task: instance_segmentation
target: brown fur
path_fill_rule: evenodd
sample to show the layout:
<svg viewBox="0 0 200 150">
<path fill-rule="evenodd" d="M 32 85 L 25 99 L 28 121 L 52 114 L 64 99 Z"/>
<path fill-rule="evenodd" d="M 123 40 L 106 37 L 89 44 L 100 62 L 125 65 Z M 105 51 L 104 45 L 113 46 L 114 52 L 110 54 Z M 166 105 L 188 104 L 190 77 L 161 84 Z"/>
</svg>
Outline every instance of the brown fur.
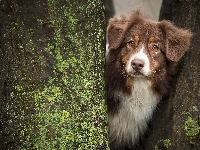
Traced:
<svg viewBox="0 0 200 150">
<path fill-rule="evenodd" d="M 133 87 L 134 77 L 127 74 L 126 69 L 127 63 L 131 56 L 141 48 L 141 43 L 143 43 L 145 47 L 145 53 L 151 61 L 150 68 L 151 70 L 149 75 L 146 78 L 152 82 L 151 89 L 156 93 L 162 96 L 166 95 L 169 90 L 169 85 L 171 77 L 174 73 L 177 63 L 183 56 L 187 50 L 190 43 L 190 39 L 192 35 L 188 30 L 181 29 L 176 27 L 170 22 L 166 21 L 156 22 L 151 21 L 145 18 L 139 11 L 135 11 L 129 16 L 123 16 L 120 18 L 114 18 L 110 19 L 109 24 L 107 28 L 107 38 L 109 46 L 109 51 L 106 62 L 106 73 L 107 95 L 107 100 L 108 112 L 110 115 L 114 115 L 118 112 L 120 101 L 120 97 L 116 96 L 115 92 L 122 92 L 125 94 L 130 95 L 132 91 Z M 134 40 L 133 44 L 129 41 Z"/>
</svg>

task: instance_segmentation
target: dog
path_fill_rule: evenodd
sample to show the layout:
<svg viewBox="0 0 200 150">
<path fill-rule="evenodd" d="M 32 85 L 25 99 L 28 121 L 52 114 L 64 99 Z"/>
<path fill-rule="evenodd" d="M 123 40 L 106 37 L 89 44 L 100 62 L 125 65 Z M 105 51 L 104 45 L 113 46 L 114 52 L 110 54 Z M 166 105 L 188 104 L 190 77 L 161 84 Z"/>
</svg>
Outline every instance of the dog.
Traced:
<svg viewBox="0 0 200 150">
<path fill-rule="evenodd" d="M 175 74 L 178 63 L 189 47 L 190 41 L 192 35 L 190 31 L 176 27 L 173 23 L 165 20 L 158 22 L 151 21 L 138 10 L 133 12 L 129 15 L 123 15 L 119 18 L 115 17 L 110 19 L 107 28 L 107 46 L 108 50 L 106 55 L 106 68 L 105 72 L 106 80 L 106 89 L 107 91 L 106 102 L 108 113 L 108 131 L 110 147 L 111 150 L 122 150 L 126 148 L 130 149 L 134 149 L 142 135 L 143 135 L 147 129 L 149 121 L 151 120 L 153 113 L 157 105 L 162 98 L 167 95 L 169 91 L 171 78 Z"/>
</svg>

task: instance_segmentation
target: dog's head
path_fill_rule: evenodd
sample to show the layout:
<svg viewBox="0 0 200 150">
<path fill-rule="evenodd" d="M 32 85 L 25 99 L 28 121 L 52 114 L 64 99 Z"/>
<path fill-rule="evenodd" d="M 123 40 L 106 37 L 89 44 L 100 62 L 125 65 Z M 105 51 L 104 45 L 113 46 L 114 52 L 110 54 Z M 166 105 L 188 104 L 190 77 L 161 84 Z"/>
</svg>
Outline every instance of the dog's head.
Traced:
<svg viewBox="0 0 200 150">
<path fill-rule="evenodd" d="M 178 62 L 186 52 L 188 48 L 190 43 L 190 39 L 192 35 L 188 30 L 181 29 L 176 27 L 170 22 L 166 21 L 156 22 L 151 21 L 142 16 L 139 11 L 135 11 L 129 16 L 123 16 L 120 18 L 114 18 L 110 20 L 107 29 L 107 36 L 109 53 L 108 54 L 108 60 L 113 59 L 111 55 L 115 55 L 116 59 L 117 66 L 123 70 L 124 70 L 126 75 L 131 76 L 149 76 L 153 73 L 158 72 L 166 67 L 167 62 Z"/>
</svg>

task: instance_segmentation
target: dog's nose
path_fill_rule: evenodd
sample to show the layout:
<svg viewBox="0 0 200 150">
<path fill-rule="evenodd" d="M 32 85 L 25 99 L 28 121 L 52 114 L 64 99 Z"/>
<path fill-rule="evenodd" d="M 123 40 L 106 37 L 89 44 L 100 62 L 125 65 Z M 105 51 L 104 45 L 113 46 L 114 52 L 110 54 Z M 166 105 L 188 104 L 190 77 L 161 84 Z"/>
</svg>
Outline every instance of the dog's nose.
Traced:
<svg viewBox="0 0 200 150">
<path fill-rule="evenodd" d="M 144 62 L 143 61 L 138 59 L 135 59 L 131 61 L 131 65 L 133 69 L 137 70 L 141 70 L 144 66 Z"/>
</svg>

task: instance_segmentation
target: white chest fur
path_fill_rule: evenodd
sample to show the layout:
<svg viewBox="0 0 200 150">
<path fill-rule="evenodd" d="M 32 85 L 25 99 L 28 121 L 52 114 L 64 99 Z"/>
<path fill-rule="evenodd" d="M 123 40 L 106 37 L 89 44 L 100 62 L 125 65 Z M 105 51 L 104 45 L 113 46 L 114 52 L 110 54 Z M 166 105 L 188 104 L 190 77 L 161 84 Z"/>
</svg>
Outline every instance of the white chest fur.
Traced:
<svg viewBox="0 0 200 150">
<path fill-rule="evenodd" d="M 138 140 L 139 136 L 143 134 L 145 131 L 147 127 L 148 122 L 151 118 L 154 110 L 160 98 L 160 96 L 154 93 L 151 88 L 151 82 L 145 78 L 140 77 L 142 78 L 137 78 L 134 80 L 133 91 L 132 89 L 132 94 L 128 96 L 123 94 L 124 93 L 115 93 L 120 97 L 121 101 L 118 113 L 114 115 L 109 115 L 109 137 L 111 142 L 113 141 L 117 144 L 121 145 L 126 144 L 133 145 Z"/>
</svg>

